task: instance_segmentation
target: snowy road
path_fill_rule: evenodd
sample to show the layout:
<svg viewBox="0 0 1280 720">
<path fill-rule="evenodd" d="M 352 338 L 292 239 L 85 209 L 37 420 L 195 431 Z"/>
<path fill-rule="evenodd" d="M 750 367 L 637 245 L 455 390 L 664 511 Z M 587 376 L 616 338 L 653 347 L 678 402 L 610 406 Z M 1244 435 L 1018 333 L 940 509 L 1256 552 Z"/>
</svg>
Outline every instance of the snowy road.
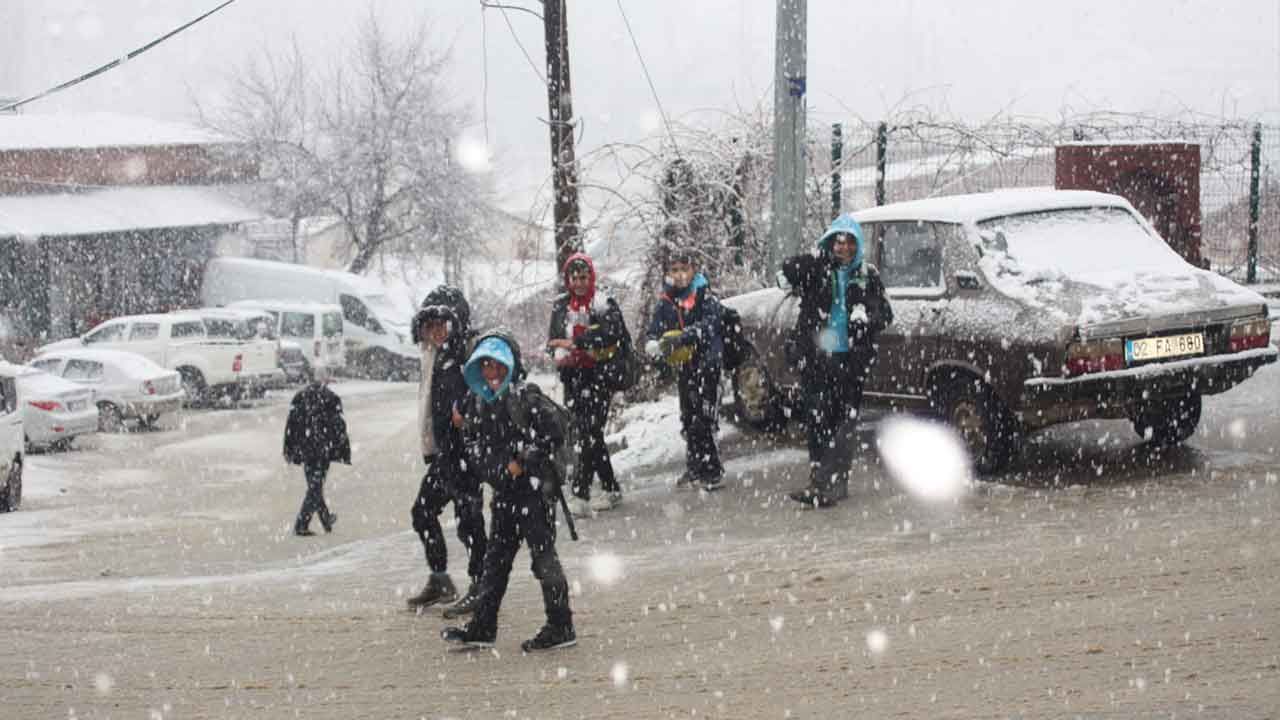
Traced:
<svg viewBox="0 0 1280 720">
<path fill-rule="evenodd" d="M 1239 389 L 1207 400 L 1201 429 L 1186 447 L 1158 454 L 1139 444 L 1126 422 L 1092 423 L 1039 436 L 1011 471 L 943 507 L 922 504 L 896 488 L 870 450 L 861 454 L 850 501 L 831 511 L 804 512 L 782 498 L 802 474 L 802 451 L 725 430 L 728 486 L 712 496 L 672 490 L 680 448 L 671 402 L 631 409 L 619 463 L 628 499 L 620 509 L 579 523 L 582 542 L 559 544 L 573 586 L 580 645 L 551 656 L 521 656 L 517 646 L 541 624 L 541 601 L 522 554 L 515 568 L 495 653 L 449 654 L 437 638 L 440 617 L 404 612 L 403 599 L 426 579 L 419 545 L 409 529 L 408 510 L 419 474 L 411 387 L 368 383 L 342 383 L 357 465 L 332 471 L 329 498 L 340 519 L 336 533 L 304 539 L 289 534 L 304 482 L 279 456 L 284 398 L 247 409 L 191 413 L 156 432 L 98 438 L 76 452 L 31 456 L 24 510 L 0 518 L 0 718 L 711 717 L 972 717 L 977 716 L 1272 717 L 1280 702 L 1280 528 L 1280 372 L 1273 366 Z M 462 568 L 460 548 L 450 534 L 452 567 Z"/>
</svg>

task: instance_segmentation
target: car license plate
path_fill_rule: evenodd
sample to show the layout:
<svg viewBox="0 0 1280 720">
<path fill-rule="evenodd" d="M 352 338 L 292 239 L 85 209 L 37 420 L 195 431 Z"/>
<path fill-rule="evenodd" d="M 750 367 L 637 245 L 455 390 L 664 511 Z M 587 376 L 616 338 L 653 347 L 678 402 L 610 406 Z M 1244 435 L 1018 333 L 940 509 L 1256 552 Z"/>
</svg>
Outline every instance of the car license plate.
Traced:
<svg viewBox="0 0 1280 720">
<path fill-rule="evenodd" d="M 1192 355 L 1200 355 L 1204 353 L 1204 338 L 1203 333 L 1191 333 L 1172 336 L 1144 338 L 1126 341 L 1126 357 L 1131 362 Z"/>
</svg>

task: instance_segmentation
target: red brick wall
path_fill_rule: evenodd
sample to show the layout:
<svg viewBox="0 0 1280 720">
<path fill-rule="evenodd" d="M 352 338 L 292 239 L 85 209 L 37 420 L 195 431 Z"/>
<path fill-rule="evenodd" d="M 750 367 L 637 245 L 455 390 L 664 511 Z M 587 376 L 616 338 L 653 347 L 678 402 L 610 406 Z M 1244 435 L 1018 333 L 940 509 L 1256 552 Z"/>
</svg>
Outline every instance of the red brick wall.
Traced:
<svg viewBox="0 0 1280 720">
<path fill-rule="evenodd" d="M 0 151 L 0 194 L 49 193 L 79 186 L 111 186 L 208 184 L 251 181 L 257 178 L 257 168 L 252 162 L 233 160 L 216 146 L 202 145 L 159 145 L 157 146 L 16 150 Z"/>
<path fill-rule="evenodd" d="M 1056 147 L 1055 186 L 1061 189 L 1093 190 L 1117 194 L 1126 198 L 1145 216 L 1172 247 L 1191 263 L 1201 265 L 1200 152 L 1199 144 L 1182 143 L 1092 144 L 1082 143 L 1063 145 Z"/>
</svg>

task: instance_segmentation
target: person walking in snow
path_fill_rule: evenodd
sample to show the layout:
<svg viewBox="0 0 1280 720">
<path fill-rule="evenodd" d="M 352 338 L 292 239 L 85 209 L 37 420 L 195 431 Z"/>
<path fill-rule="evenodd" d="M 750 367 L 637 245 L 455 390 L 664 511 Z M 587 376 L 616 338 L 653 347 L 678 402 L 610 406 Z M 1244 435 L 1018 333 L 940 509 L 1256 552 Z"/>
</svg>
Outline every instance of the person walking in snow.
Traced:
<svg viewBox="0 0 1280 720">
<path fill-rule="evenodd" d="M 590 510 L 607 512 L 622 500 L 621 488 L 616 478 L 604 437 L 604 430 L 614 386 L 614 364 L 622 361 L 625 327 L 621 307 L 604 289 L 597 287 L 595 269 L 590 256 L 577 252 L 567 260 L 561 272 L 566 291 L 554 300 L 548 335 L 547 349 L 553 356 L 563 388 L 564 404 L 573 416 L 578 444 L 578 460 L 572 483 L 573 496 L 567 503 L 574 516 L 586 516 Z M 591 495 L 592 479 L 599 476 L 601 493 L 593 499 Z"/>
<path fill-rule="evenodd" d="M 814 251 L 785 259 L 781 272 L 800 299 L 799 317 L 788 345 L 788 362 L 799 367 L 804 392 L 810 474 L 808 486 L 790 493 L 788 498 L 811 507 L 832 507 L 847 496 L 849 473 L 856 440 L 854 436 L 862 401 L 864 383 L 876 357 L 876 336 L 893 321 L 893 313 L 876 268 L 866 261 L 866 243 L 860 225 L 846 213 L 836 218 L 819 240 Z"/>
<path fill-rule="evenodd" d="M 294 534 L 300 536 L 310 536 L 316 534 L 308 528 L 313 514 L 317 514 L 326 533 L 332 532 L 338 516 L 330 510 L 324 498 L 323 488 L 330 462 L 351 463 L 351 450 L 340 397 L 327 386 L 331 379 L 327 368 L 317 367 L 312 382 L 296 393 L 292 399 L 284 433 L 283 453 L 287 463 L 303 465 L 307 491 L 295 521 Z"/>
<path fill-rule="evenodd" d="M 458 602 L 443 611 L 446 618 L 462 616 L 471 612 L 478 597 L 487 539 L 482 507 L 483 501 L 479 480 L 466 466 L 461 429 L 453 424 L 453 409 L 465 400 L 467 389 L 463 370 L 471 337 L 469 304 L 460 290 L 443 284 L 431 291 L 424 299 L 411 327 L 412 336 L 422 353 L 422 374 L 418 391 L 418 425 L 421 448 L 426 470 L 411 510 L 412 524 L 422 543 L 430 576 L 422 591 L 407 600 L 409 607 L 416 609 L 457 600 L 457 591 L 447 569 L 448 553 L 439 516 L 448 503 L 453 502 L 458 537 L 468 554 L 468 590 Z"/>
<path fill-rule="evenodd" d="M 560 495 L 561 470 L 555 460 L 567 436 L 558 410 L 534 383 L 525 383 L 519 344 L 508 334 L 500 331 L 482 335 L 465 366 L 464 375 L 471 392 L 457 419 L 463 423 L 469 460 L 482 480 L 492 486 L 490 537 L 485 556 L 480 598 L 466 627 L 446 627 L 441 634 L 446 642 L 473 647 L 491 647 L 496 640 L 499 613 L 515 557 L 522 542 L 529 547 L 533 574 L 540 582 L 547 620 L 536 636 L 522 643 L 525 653 L 575 646 L 576 636 L 569 601 L 569 587 L 555 547 L 555 507 Z"/>
<path fill-rule="evenodd" d="M 723 483 L 723 468 L 720 460 L 717 439 L 721 373 L 723 360 L 723 312 L 704 275 L 698 271 L 696 255 L 680 245 L 680 237 L 671 237 L 663 264 L 665 279 L 646 334 L 646 353 L 656 360 L 665 360 L 676 368 L 682 433 L 686 443 L 686 472 L 677 480 L 677 488 L 701 488 L 708 491 L 720 489 Z"/>
</svg>

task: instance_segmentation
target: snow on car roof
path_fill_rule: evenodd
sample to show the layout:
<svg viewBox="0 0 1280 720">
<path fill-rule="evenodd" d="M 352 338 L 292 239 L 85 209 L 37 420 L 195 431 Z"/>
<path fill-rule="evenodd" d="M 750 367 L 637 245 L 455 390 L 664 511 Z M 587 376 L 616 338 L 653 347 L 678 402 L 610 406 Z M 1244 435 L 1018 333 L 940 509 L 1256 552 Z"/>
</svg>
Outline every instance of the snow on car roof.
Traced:
<svg viewBox="0 0 1280 720">
<path fill-rule="evenodd" d="M 1045 210 L 1079 207 L 1103 207 L 1114 206 L 1130 208 L 1128 201 L 1117 195 L 1092 191 L 1072 190 L 1060 190 L 1049 188 L 1018 188 L 979 193 L 939 197 L 895 203 L 854 212 L 853 217 L 860 223 L 867 222 L 901 220 L 935 221 L 962 224 L 974 223 L 993 218 Z"/>
<path fill-rule="evenodd" d="M 54 358 L 63 358 L 92 360 L 110 364 L 130 372 L 140 372 L 166 374 L 174 372 L 166 369 L 144 356 L 129 351 L 92 348 L 80 348 L 51 351 L 41 355 L 39 359 Z"/>
<path fill-rule="evenodd" d="M 240 308 L 258 310 L 274 310 L 288 312 L 323 312 L 340 313 L 341 309 L 338 305 L 323 303 L 299 301 L 293 300 L 254 299 L 230 302 L 226 307 L 231 308 Z"/>
</svg>

